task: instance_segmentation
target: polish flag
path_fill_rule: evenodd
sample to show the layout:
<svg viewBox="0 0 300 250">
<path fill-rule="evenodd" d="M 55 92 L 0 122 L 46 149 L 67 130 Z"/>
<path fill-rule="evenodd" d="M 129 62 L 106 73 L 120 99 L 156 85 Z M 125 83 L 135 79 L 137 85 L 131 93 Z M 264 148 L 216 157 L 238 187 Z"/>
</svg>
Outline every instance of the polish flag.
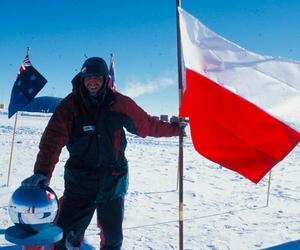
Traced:
<svg viewBox="0 0 300 250">
<path fill-rule="evenodd" d="M 215 33 L 209 29 L 194 17 L 182 9 L 178 8 L 180 19 L 181 39 L 185 71 L 185 81 L 182 102 L 180 108 L 180 116 L 189 118 L 192 139 L 195 149 L 206 158 L 239 173 L 257 184 L 272 167 L 282 160 L 298 143 L 300 138 L 300 63 L 296 61 L 260 55 L 246 50 Z"/>
</svg>

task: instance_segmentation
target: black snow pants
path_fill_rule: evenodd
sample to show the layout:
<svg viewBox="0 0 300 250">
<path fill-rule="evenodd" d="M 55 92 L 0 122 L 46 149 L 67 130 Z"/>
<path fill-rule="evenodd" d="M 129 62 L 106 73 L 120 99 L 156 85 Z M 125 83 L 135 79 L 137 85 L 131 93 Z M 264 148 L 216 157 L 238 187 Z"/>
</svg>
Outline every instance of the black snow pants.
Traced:
<svg viewBox="0 0 300 250">
<path fill-rule="evenodd" d="M 119 198 L 99 203 L 96 203 L 90 200 L 85 199 L 81 197 L 63 196 L 60 200 L 60 206 L 58 216 L 56 220 L 56 224 L 63 229 L 63 239 L 55 244 L 54 245 L 54 249 L 62 250 L 66 250 L 66 244 L 76 247 L 80 247 L 83 241 L 84 233 L 92 218 L 95 210 L 97 211 L 98 225 L 101 229 L 100 237 L 101 241 L 100 246 L 100 250 L 120 250 L 122 245 L 123 238 L 122 227 L 124 212 L 124 197 Z"/>
</svg>

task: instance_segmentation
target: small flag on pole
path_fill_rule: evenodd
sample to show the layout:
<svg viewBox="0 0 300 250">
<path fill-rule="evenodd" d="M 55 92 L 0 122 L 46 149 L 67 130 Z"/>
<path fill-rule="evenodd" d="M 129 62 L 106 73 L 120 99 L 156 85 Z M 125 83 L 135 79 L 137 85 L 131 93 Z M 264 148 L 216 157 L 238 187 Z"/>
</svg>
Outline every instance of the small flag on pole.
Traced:
<svg viewBox="0 0 300 250">
<path fill-rule="evenodd" d="M 110 63 L 109 71 L 110 79 L 109 86 L 114 92 L 118 89 L 116 89 L 115 76 L 115 65 L 114 56 L 115 55 L 111 54 Z"/>
<path fill-rule="evenodd" d="M 246 50 L 222 37 L 209 29 L 193 16 L 179 8 L 182 49 L 185 66 L 185 86 L 180 111 L 180 116 L 189 118 L 193 145 L 198 152 L 207 158 L 225 167 L 237 172 L 256 183 L 260 181 L 270 169 L 283 159 L 300 142 L 300 62 L 286 59 L 260 55 Z"/>
<path fill-rule="evenodd" d="M 21 66 L 20 66 L 17 78 L 12 89 L 10 101 L 8 111 L 8 117 L 11 118 L 17 111 L 22 110 L 25 106 L 31 102 L 31 101 L 38 93 L 44 86 L 48 82 L 31 64 L 29 57 L 28 51 L 27 49 L 27 54 Z"/>
</svg>

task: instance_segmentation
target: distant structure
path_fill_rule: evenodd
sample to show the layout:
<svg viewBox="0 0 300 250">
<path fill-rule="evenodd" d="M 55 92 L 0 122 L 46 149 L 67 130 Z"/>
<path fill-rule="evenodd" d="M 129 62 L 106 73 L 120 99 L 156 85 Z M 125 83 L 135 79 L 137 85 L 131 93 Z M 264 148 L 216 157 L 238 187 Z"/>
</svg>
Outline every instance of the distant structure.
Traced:
<svg viewBox="0 0 300 250">
<path fill-rule="evenodd" d="M 161 121 L 168 122 L 168 115 L 162 115 L 164 114 L 160 115 L 160 119 Z"/>
<path fill-rule="evenodd" d="M 177 116 L 173 116 L 170 118 L 170 122 L 178 122 L 179 121 L 179 117 Z"/>
<path fill-rule="evenodd" d="M 159 117 L 157 116 L 152 116 L 154 119 L 159 120 Z"/>
<path fill-rule="evenodd" d="M 0 103 L 0 109 L 4 109 L 4 104 L 2 103 Z"/>
<path fill-rule="evenodd" d="M 24 107 L 21 111 L 32 112 L 52 113 L 56 110 L 55 109 L 58 105 L 62 99 L 62 98 L 47 96 L 43 96 L 41 97 L 37 97 L 32 100 L 28 105 Z"/>
</svg>

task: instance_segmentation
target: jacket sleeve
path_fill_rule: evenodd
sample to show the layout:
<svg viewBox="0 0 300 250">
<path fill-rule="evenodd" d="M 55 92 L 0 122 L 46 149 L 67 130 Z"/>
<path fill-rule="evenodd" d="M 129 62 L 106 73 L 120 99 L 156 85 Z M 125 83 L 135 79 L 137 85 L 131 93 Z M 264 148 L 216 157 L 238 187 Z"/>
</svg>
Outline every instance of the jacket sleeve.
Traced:
<svg viewBox="0 0 300 250">
<path fill-rule="evenodd" d="M 124 96 L 126 102 L 122 105 L 125 110 L 125 128 L 130 132 L 142 137 L 150 136 L 155 137 L 165 137 L 178 136 L 180 133 L 180 129 L 176 126 L 168 122 L 164 122 L 157 119 L 149 115 L 130 98 Z"/>
<path fill-rule="evenodd" d="M 50 179 L 55 166 L 59 159 L 60 154 L 62 149 L 68 142 L 70 134 L 72 123 L 72 108 L 69 102 L 65 98 L 59 105 L 52 116 L 47 125 L 42 136 L 39 146 L 39 151 L 34 167 L 34 172 L 46 175 Z"/>
</svg>

